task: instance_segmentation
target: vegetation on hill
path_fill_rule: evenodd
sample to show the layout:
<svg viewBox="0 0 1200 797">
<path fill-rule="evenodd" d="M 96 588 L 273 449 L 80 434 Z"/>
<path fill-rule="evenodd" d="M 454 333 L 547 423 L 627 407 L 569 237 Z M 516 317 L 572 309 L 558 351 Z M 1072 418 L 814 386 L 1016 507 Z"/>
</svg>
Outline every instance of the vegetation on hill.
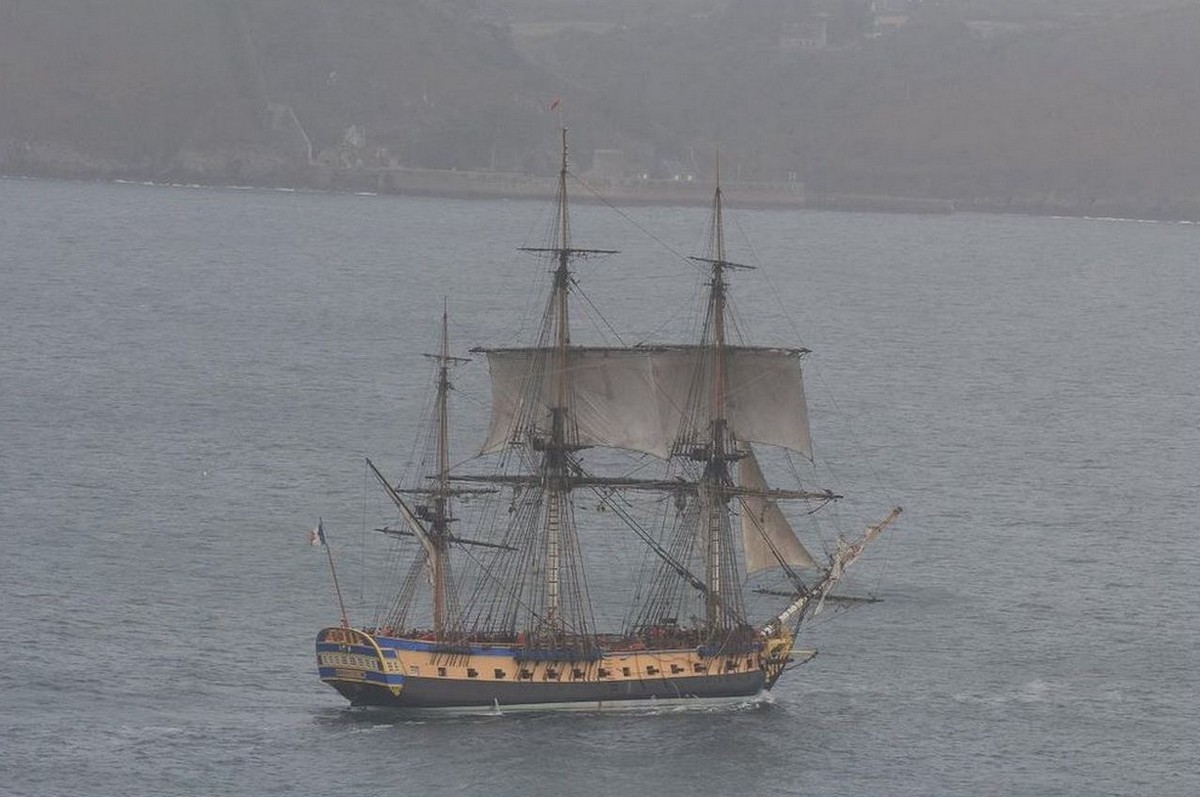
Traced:
<svg viewBox="0 0 1200 797">
<path fill-rule="evenodd" d="M 555 118 L 547 115 L 548 102 L 561 96 L 582 167 L 593 149 L 620 149 L 636 173 L 708 173 L 716 147 L 741 179 L 800 180 L 813 192 L 947 198 L 978 207 L 1200 216 L 1200 48 L 1194 46 L 1200 11 L 1194 4 L 1163 0 L 1133 4 L 1119 0 L 936 0 L 876 3 L 890 15 L 881 28 L 867 0 L 674 0 L 651 7 L 625 0 L 352 0 L 0 0 L 0 169 L 36 172 L 70 160 L 81 174 L 125 171 L 154 177 L 190 162 L 238 171 L 246 160 L 275 164 L 259 173 L 302 175 L 310 160 L 332 157 L 336 163 L 545 173 L 553 168 Z"/>
</svg>

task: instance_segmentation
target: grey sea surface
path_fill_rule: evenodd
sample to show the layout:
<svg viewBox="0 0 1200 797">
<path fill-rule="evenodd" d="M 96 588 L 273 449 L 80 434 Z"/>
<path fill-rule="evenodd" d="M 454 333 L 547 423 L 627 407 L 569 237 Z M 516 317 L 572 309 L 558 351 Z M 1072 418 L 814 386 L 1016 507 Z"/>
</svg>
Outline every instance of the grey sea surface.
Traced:
<svg viewBox="0 0 1200 797">
<path fill-rule="evenodd" d="M 514 250 L 541 243 L 552 216 L 543 204 L 0 180 L 0 793 L 16 795 L 516 794 L 523 795 L 1196 795 L 1200 786 L 1200 226 L 984 215 L 916 216 L 769 211 L 730 212 L 730 258 L 763 266 L 735 276 L 735 307 L 748 340 L 814 349 L 806 376 L 818 456 L 837 477 L 846 534 L 902 504 L 906 514 L 853 569 L 850 590 L 880 596 L 883 603 L 818 616 L 798 642 L 821 655 L 782 680 L 764 705 L 719 710 L 608 715 L 513 715 L 420 721 L 353 711 L 315 676 L 313 634 L 338 618 L 324 556 L 304 541 L 319 515 L 330 533 L 353 620 L 369 621 L 380 587 L 366 552 L 384 507 L 364 475 L 363 455 L 403 473 L 428 395 L 429 362 L 445 295 L 457 347 L 528 343 L 549 281 L 543 265 Z M 577 266 L 582 293 L 574 320 L 580 342 L 670 340 L 694 322 L 705 279 L 682 255 L 699 253 L 707 219 L 703 209 L 574 207 L 575 242 L 623 252 Z M 477 361 L 458 372 L 456 456 L 464 459 L 484 438 L 487 369 Z"/>
</svg>

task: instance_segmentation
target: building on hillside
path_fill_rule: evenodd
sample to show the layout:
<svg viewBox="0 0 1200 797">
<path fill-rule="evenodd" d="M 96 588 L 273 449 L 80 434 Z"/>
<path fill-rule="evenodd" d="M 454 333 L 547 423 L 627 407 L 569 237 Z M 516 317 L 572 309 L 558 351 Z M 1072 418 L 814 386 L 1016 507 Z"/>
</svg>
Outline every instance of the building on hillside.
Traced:
<svg viewBox="0 0 1200 797">
<path fill-rule="evenodd" d="M 1028 24 L 990 20 L 968 20 L 965 25 L 974 37 L 985 40 L 1005 35 L 1026 32 L 1032 27 Z"/>
<path fill-rule="evenodd" d="M 908 23 L 909 17 L 906 15 L 880 15 L 875 17 L 872 36 L 878 37 L 891 34 Z"/>
<path fill-rule="evenodd" d="M 919 4 L 914 0 L 873 0 L 871 5 L 873 13 L 877 15 L 901 15 L 906 14 L 912 10 L 913 6 Z"/>
<path fill-rule="evenodd" d="M 782 26 L 779 38 L 779 49 L 784 50 L 818 50 L 825 49 L 828 45 L 828 17 L 824 14 L 816 14 L 806 16 L 795 22 L 788 23 Z"/>
</svg>

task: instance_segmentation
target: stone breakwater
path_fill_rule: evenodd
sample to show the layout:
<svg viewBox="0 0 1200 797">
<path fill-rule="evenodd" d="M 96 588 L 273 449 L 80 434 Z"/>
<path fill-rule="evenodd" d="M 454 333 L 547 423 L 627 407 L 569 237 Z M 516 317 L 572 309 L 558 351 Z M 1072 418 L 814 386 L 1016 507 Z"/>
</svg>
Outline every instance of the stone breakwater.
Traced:
<svg viewBox="0 0 1200 797">
<path fill-rule="evenodd" d="M 171 184 L 226 185 L 342 191 L 458 198 L 550 199 L 555 193 L 555 178 L 504 172 L 443 170 L 397 167 L 349 167 L 287 159 L 271 148 L 247 146 L 217 150 L 179 152 L 166 162 L 149 159 L 133 162 L 94 156 L 64 144 L 0 142 L 0 174 L 78 180 L 127 180 Z M 952 201 L 879 196 L 817 195 L 807 193 L 799 181 L 777 182 L 728 181 L 724 185 L 727 202 L 733 206 L 767 208 L 820 208 L 893 212 L 949 213 L 955 209 Z M 587 179 L 592 192 L 578 191 L 574 201 L 636 204 L 707 205 L 711 200 L 712 184 L 702 180 L 629 179 Z"/>
<path fill-rule="evenodd" d="M 167 161 L 148 158 L 133 162 L 91 155 L 65 144 L 0 141 L 0 175 L 87 180 L 130 180 L 171 184 L 228 185 L 464 198 L 547 199 L 555 194 L 554 178 L 506 172 L 441 170 L 399 167 L 339 166 L 287 157 L 271 146 L 242 145 L 215 150 L 178 152 Z M 726 199 L 731 206 L 907 213 L 951 213 L 957 211 L 1192 221 L 1200 222 L 1200 198 L 1155 198 L 1061 194 L 1032 194 L 1004 197 L 931 198 L 875 195 L 822 193 L 806 190 L 800 181 L 763 182 L 729 181 L 724 184 Z M 578 191 L 574 201 L 634 204 L 707 205 L 711 200 L 711 184 L 703 180 L 627 179 L 587 179 L 593 193 Z"/>
</svg>

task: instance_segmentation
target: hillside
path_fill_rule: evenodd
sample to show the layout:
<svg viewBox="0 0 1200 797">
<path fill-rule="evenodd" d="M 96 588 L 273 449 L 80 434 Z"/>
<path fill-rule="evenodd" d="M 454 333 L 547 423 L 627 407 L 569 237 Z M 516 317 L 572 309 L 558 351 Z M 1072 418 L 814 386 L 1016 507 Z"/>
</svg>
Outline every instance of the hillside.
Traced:
<svg viewBox="0 0 1200 797">
<path fill-rule="evenodd" d="M 0 0 L 0 164 L 12 169 L 55 173 L 171 175 L 181 170 L 230 172 L 225 177 L 302 180 L 310 158 L 355 138 L 354 158 L 384 156 L 404 164 L 440 168 L 542 169 L 543 152 L 553 152 L 554 130 L 542 113 L 547 102 L 562 91 L 561 83 L 518 57 L 504 29 L 485 23 L 455 4 L 398 0 L 253 0 L 94 0 L 84 5 L 67 0 Z M 590 135 L 620 138 L 603 120 L 585 117 Z"/>
<path fill-rule="evenodd" d="M 237 52 L 236 18 L 222 2 L 163 3 L 140 0 L 93 0 L 85 5 L 67 0 L 0 0 L 0 138 L 37 143 L 75 144 L 98 157 L 139 164 L 176 151 L 190 141 L 253 141 L 259 133 L 254 85 L 242 78 L 247 68 Z"/>
<path fill-rule="evenodd" d="M 544 174 L 553 168 L 555 115 L 545 113 L 550 98 L 562 96 L 582 169 L 595 149 L 620 150 L 628 173 L 664 176 L 686 172 L 706 177 L 718 146 L 734 178 L 802 183 L 809 193 L 903 196 L 954 200 L 960 207 L 1200 218 L 1200 47 L 1195 47 L 1200 11 L 1193 3 L 1071 0 L 1049 5 L 1031 0 L 892 1 L 892 16 L 874 19 L 862 0 L 674 0 L 651 8 L 634 2 L 586 3 L 578 0 L 127 0 L 0 0 L 0 171 L 85 176 L 130 175 L 319 184 L 327 170 L 399 166 Z"/>
<path fill-rule="evenodd" d="M 711 150 L 718 145 L 745 178 L 767 179 L 785 172 L 797 174 L 811 191 L 943 197 L 982 207 L 1087 212 L 1092 208 L 1146 213 L 1173 207 L 1192 216 L 1200 212 L 1200 48 L 1195 47 L 1200 8 L 1186 7 L 1038 27 L 989 37 L 948 4 L 922 4 L 894 33 L 815 50 L 781 46 L 781 33 L 794 17 L 746 17 L 735 7 L 726 14 L 598 35 L 576 34 L 541 43 L 538 58 L 595 93 L 604 112 L 654 142 L 658 156 L 707 174 Z"/>
</svg>

